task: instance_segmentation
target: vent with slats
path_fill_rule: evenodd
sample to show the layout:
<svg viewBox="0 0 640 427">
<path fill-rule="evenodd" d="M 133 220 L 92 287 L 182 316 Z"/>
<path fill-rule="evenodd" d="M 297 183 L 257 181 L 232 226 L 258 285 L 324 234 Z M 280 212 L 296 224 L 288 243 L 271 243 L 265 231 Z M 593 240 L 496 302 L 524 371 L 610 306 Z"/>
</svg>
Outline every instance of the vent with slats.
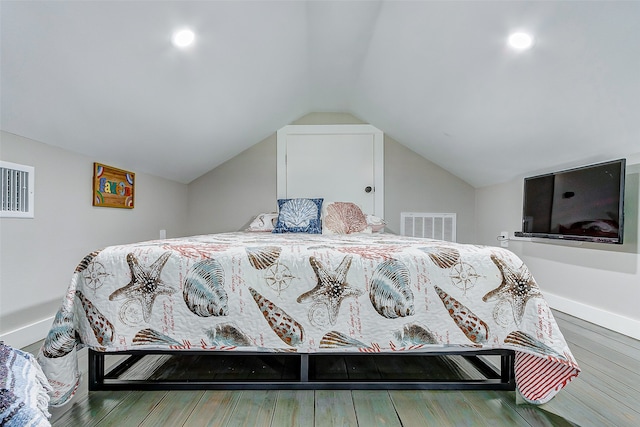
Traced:
<svg viewBox="0 0 640 427">
<path fill-rule="evenodd" d="M 454 242 L 456 241 L 456 213 L 429 213 L 401 212 L 401 235 L 429 238 Z"/>
<path fill-rule="evenodd" d="M 1 185 L 0 206 L 0 217 L 11 217 L 34 218 L 34 168 L 30 166 L 21 165 L 4 161 L 0 161 L 0 181 Z"/>
</svg>

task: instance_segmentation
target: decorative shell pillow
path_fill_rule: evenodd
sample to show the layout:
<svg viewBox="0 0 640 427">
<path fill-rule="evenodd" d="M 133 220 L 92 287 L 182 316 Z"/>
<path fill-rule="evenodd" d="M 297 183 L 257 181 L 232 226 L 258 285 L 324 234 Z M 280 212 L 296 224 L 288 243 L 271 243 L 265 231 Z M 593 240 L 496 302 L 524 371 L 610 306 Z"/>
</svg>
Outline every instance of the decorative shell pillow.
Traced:
<svg viewBox="0 0 640 427">
<path fill-rule="evenodd" d="M 297 233 L 322 234 L 321 218 L 323 198 L 296 198 L 294 199 L 278 199 L 278 207 L 279 209 L 277 223 L 272 233 Z"/>
<path fill-rule="evenodd" d="M 261 213 L 254 218 L 248 227 L 245 231 L 267 232 L 271 232 L 274 230 L 276 222 L 278 217 L 278 213 Z"/>
<path fill-rule="evenodd" d="M 351 202 L 333 202 L 328 204 L 324 207 L 323 218 L 323 234 L 340 234 L 363 233 L 370 233 L 372 229 L 368 228 L 367 218 L 358 205 Z"/>
</svg>

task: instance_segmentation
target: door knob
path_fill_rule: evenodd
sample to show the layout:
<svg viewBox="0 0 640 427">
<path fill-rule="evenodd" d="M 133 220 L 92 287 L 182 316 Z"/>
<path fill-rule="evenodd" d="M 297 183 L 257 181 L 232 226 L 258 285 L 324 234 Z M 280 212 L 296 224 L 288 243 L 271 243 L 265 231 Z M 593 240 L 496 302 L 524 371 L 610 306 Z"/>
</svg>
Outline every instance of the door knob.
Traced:
<svg viewBox="0 0 640 427">
<path fill-rule="evenodd" d="M 366 194 L 367 193 L 369 193 L 374 189 L 371 186 L 367 186 L 365 189 Z"/>
</svg>

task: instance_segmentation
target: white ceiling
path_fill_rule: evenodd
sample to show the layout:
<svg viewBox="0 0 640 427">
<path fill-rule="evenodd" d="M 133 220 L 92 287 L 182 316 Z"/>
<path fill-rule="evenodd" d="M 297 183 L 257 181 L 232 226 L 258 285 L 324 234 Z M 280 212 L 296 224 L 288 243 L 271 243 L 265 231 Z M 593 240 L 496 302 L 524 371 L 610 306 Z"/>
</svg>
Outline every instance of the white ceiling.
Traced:
<svg viewBox="0 0 640 427">
<path fill-rule="evenodd" d="M 309 112 L 347 112 L 383 130 L 386 134 L 477 187 L 503 182 L 532 171 L 595 160 L 604 160 L 640 152 L 640 2 L 412 1 L 42 1 L 1 1 L 1 129 L 90 156 L 102 162 L 187 183 Z M 519 28 L 532 32 L 537 40 L 534 48 L 518 54 L 504 45 L 509 33 Z M 184 25 L 194 28 L 197 43 L 183 52 L 170 44 L 171 31 Z"/>
</svg>

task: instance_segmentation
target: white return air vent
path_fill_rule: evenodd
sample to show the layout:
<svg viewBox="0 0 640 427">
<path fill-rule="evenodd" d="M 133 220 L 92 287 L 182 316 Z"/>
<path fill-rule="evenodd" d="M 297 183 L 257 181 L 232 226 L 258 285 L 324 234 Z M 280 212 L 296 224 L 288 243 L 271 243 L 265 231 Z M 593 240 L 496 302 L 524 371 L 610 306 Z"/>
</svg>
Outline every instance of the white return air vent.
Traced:
<svg viewBox="0 0 640 427">
<path fill-rule="evenodd" d="M 0 217 L 7 217 L 30 218 L 34 218 L 34 168 L 30 166 L 21 165 L 4 161 L 0 161 L 0 177 L 2 194 L 0 196 L 1 209 L 0 210 Z"/>
<path fill-rule="evenodd" d="M 429 213 L 401 212 L 401 235 L 429 238 L 454 242 L 456 241 L 456 213 Z"/>
</svg>

